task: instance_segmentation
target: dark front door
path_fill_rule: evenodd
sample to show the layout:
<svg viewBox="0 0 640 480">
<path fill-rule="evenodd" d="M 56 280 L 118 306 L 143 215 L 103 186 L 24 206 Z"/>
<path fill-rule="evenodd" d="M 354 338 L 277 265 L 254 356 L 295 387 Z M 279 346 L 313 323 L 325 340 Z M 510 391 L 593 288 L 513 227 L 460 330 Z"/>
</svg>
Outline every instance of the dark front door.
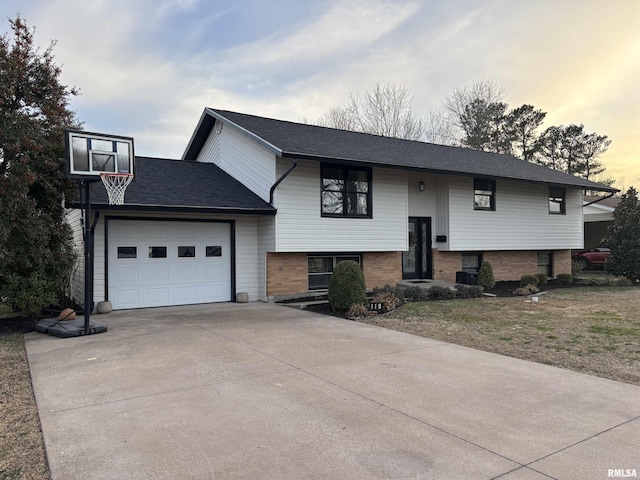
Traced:
<svg viewBox="0 0 640 480">
<path fill-rule="evenodd" d="M 432 271 L 431 229 L 431 217 L 409 217 L 408 229 L 409 243 L 409 250 L 403 253 L 403 278 L 410 279 L 429 279 L 433 278 Z"/>
</svg>

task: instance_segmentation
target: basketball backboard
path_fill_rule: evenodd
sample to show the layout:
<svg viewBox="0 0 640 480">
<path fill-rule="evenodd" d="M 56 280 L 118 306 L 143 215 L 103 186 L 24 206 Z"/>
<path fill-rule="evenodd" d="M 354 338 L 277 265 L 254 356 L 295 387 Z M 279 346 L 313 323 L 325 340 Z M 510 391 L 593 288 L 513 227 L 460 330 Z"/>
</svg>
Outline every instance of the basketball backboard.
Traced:
<svg viewBox="0 0 640 480">
<path fill-rule="evenodd" d="M 65 149 L 66 153 L 65 164 L 65 177 L 75 179 L 89 179 L 94 178 L 98 181 L 101 173 L 134 174 L 134 145 L 133 138 L 81 131 L 65 130 Z"/>
</svg>

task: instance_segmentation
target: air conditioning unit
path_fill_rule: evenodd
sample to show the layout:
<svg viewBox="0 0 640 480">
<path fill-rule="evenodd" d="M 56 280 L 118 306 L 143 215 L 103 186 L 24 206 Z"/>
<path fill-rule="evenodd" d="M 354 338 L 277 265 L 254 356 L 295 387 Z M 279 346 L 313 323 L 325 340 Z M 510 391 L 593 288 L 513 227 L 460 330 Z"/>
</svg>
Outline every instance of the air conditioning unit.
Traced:
<svg viewBox="0 0 640 480">
<path fill-rule="evenodd" d="M 456 274 L 456 283 L 468 285 L 478 285 L 478 273 L 473 272 L 457 271 Z"/>
</svg>

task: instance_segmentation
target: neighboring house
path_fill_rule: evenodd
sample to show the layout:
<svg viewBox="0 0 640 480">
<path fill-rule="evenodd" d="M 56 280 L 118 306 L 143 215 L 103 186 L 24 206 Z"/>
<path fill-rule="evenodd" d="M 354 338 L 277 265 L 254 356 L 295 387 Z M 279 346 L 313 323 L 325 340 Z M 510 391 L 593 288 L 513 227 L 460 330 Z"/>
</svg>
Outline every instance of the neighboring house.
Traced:
<svg viewBox="0 0 640 480">
<path fill-rule="evenodd" d="M 110 300 L 115 309 L 234 300 L 236 293 L 247 292 L 250 300 L 272 300 L 326 289 L 335 263 L 351 258 L 361 265 L 369 289 L 405 279 L 441 279 L 454 282 L 457 271 L 476 271 L 482 260 L 491 261 L 496 280 L 513 280 L 530 273 L 543 272 L 550 276 L 571 272 L 570 250 L 583 247 L 583 190 L 611 192 L 616 189 L 548 169 L 509 156 L 307 125 L 206 108 L 184 152 L 182 161 L 136 157 L 134 182 L 128 187 L 124 206 L 109 206 L 101 184 L 92 190 L 92 206 L 101 212 L 95 230 L 94 301 Z M 71 210 L 69 220 L 80 232 L 80 211 Z M 82 298 L 81 280 L 74 282 L 74 298 Z M 77 279 L 83 278 L 83 270 L 77 270 Z"/>
<path fill-rule="evenodd" d="M 603 240 L 608 234 L 608 227 L 613 224 L 613 214 L 621 199 L 617 197 L 584 196 L 584 249 L 586 250 L 602 246 Z"/>
</svg>

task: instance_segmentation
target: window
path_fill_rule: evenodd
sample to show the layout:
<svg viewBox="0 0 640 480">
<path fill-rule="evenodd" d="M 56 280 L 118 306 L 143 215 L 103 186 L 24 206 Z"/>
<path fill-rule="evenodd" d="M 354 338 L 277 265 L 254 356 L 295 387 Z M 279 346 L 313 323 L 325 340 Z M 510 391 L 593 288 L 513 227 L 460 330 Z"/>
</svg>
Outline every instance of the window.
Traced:
<svg viewBox="0 0 640 480">
<path fill-rule="evenodd" d="M 481 263 L 482 261 L 481 254 L 477 253 L 462 253 L 462 271 L 470 273 L 478 273 L 480 268 Z"/>
<path fill-rule="evenodd" d="M 549 214 L 566 214 L 566 190 L 563 188 L 558 188 L 551 187 L 549 190 Z"/>
<path fill-rule="evenodd" d="M 474 210 L 484 210 L 495 211 L 495 180 L 490 180 L 474 178 Z"/>
<path fill-rule="evenodd" d="M 543 251 L 538 251 L 537 254 L 537 273 L 543 274 L 549 277 L 553 276 L 552 264 L 553 256 L 553 252 Z"/>
<path fill-rule="evenodd" d="M 166 258 L 167 256 L 167 247 L 165 246 L 149 246 L 149 249 L 148 254 L 149 258 Z"/>
<path fill-rule="evenodd" d="M 371 170 L 341 167 L 321 166 L 322 181 L 321 202 L 321 216 L 338 217 L 346 216 L 371 218 Z"/>
<path fill-rule="evenodd" d="M 182 258 L 185 257 L 195 257 L 195 246 L 178 246 L 178 257 Z"/>
<path fill-rule="evenodd" d="M 120 259 L 124 259 L 137 258 L 137 247 L 133 246 L 129 247 L 122 246 L 124 247 L 118 247 L 117 250 L 117 257 Z"/>
<path fill-rule="evenodd" d="M 360 255 L 317 255 L 317 256 L 308 256 L 308 286 L 309 290 L 324 290 L 328 289 L 329 283 L 334 267 L 342 261 L 349 260 L 354 261 L 360 265 Z"/>
<path fill-rule="evenodd" d="M 221 257 L 222 255 L 222 247 L 220 246 L 206 246 L 205 251 L 206 257 Z"/>
</svg>

